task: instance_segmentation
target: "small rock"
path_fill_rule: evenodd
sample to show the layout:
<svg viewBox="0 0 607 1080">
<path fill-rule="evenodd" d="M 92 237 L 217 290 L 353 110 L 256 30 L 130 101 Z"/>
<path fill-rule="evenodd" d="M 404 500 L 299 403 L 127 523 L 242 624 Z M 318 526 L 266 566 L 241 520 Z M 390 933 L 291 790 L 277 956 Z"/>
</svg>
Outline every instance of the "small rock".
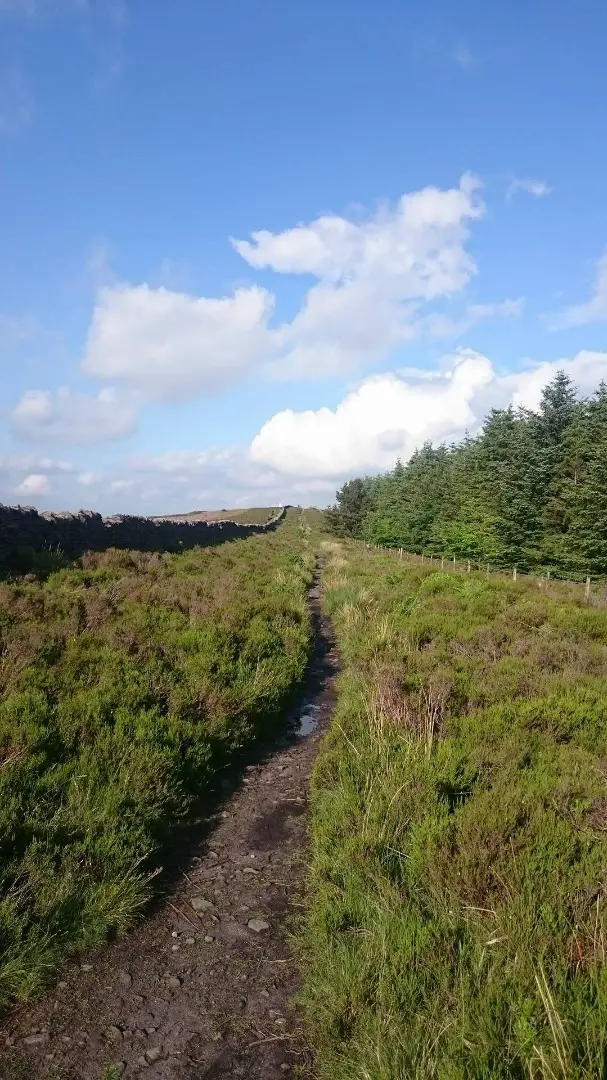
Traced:
<svg viewBox="0 0 607 1080">
<path fill-rule="evenodd" d="M 179 934 L 177 931 L 173 931 L 171 936 L 174 938 L 178 938 Z"/>
<path fill-rule="evenodd" d="M 68 984 L 67 981 L 63 980 L 58 982 L 57 987 L 57 988 L 62 990 L 67 988 Z"/>
<path fill-rule="evenodd" d="M 280 1065 L 280 1069 L 284 1072 L 290 1071 L 291 1067 L 290 1063 L 284 1062 Z"/>
<path fill-rule="evenodd" d="M 86 964 L 81 964 L 81 970 L 84 972 L 89 972 L 93 970 L 93 966 L 92 964 L 88 964 L 84 963 Z"/>
<path fill-rule="evenodd" d="M 257 875 L 261 872 L 255 868 L 250 866 L 245 866 L 241 869 L 243 874 L 253 875 Z"/>
<path fill-rule="evenodd" d="M 170 989 L 179 989 L 181 986 L 181 979 L 175 976 L 168 977 L 167 984 Z"/>
<path fill-rule="evenodd" d="M 146 1034 L 150 1035 L 154 1034 L 158 1030 L 157 1027 L 146 1027 L 145 1030 Z"/>
<path fill-rule="evenodd" d="M 269 999 L 270 995 L 267 989 L 262 989 L 260 992 L 261 996 L 262 996 Z"/>
<path fill-rule="evenodd" d="M 149 1063 L 157 1062 L 160 1059 L 162 1052 L 160 1047 L 153 1047 L 146 1052 L 146 1057 Z"/>
<path fill-rule="evenodd" d="M 191 937 L 185 939 L 185 944 L 188 945 L 194 945 L 195 943 L 195 938 Z"/>
<path fill-rule="evenodd" d="M 204 939 L 205 943 L 212 943 L 214 940 L 213 936 L 210 935 L 206 935 Z"/>
<path fill-rule="evenodd" d="M 265 920 L 256 918 L 248 921 L 248 926 L 252 931 L 256 933 L 260 933 L 265 931 L 269 929 L 269 924 Z"/>
<path fill-rule="evenodd" d="M 191 901 L 191 906 L 194 911 L 199 912 L 203 912 L 207 911 L 212 910 L 214 905 L 211 902 L 200 896 L 195 896 Z"/>
<path fill-rule="evenodd" d="M 32 1034 L 24 1038 L 23 1041 L 24 1045 L 32 1047 L 43 1045 L 47 1043 L 49 1038 L 48 1034 L 40 1032 Z"/>
<path fill-rule="evenodd" d="M 142 1067 L 149 1067 L 149 1063 L 146 1057 L 142 1055 L 136 1059 L 136 1064 Z"/>
<path fill-rule="evenodd" d="M 118 976 L 121 986 L 127 989 L 132 986 L 132 977 L 130 973 L 126 971 L 120 971 Z"/>
<path fill-rule="evenodd" d="M 179 951 L 180 950 L 180 946 L 179 944 L 176 944 L 172 945 L 172 951 L 175 952 Z"/>
<path fill-rule="evenodd" d="M 112 1025 L 108 1028 L 106 1033 L 109 1039 L 113 1041 L 118 1042 L 122 1041 L 123 1037 L 123 1033 L 120 1028 L 114 1025 Z"/>
</svg>

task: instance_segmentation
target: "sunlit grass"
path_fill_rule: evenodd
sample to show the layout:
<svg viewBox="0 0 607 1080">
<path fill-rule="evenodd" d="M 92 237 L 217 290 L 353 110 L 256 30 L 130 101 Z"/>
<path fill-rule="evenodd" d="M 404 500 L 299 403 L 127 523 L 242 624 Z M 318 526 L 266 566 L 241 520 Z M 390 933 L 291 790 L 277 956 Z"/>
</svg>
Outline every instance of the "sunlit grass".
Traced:
<svg viewBox="0 0 607 1080">
<path fill-rule="evenodd" d="M 342 544 L 340 581 L 327 572 L 326 610 L 331 613 L 344 663 L 334 721 L 320 754 L 313 783 L 311 902 L 305 945 L 306 1000 L 320 1077 L 332 1080 L 495 1080 L 589 1080 L 603 1075 L 607 1040 L 606 898 L 607 884 L 607 611 L 586 605 L 564 585 L 539 590 L 536 582 L 441 571 L 435 567 L 406 564 L 353 543 Z"/>
<path fill-rule="evenodd" d="M 85 555 L 78 566 L 52 573 L 45 582 L 29 578 L 0 585 L 0 1006 L 32 997 L 48 981 L 66 953 L 103 942 L 109 931 L 124 933 L 141 916 L 175 826 L 212 787 L 218 770 L 252 740 L 270 734 L 305 669 L 312 635 L 305 597 L 314 561 L 313 549 L 303 540 L 301 515 L 293 509 L 276 533 L 170 556 L 116 550 Z"/>
</svg>

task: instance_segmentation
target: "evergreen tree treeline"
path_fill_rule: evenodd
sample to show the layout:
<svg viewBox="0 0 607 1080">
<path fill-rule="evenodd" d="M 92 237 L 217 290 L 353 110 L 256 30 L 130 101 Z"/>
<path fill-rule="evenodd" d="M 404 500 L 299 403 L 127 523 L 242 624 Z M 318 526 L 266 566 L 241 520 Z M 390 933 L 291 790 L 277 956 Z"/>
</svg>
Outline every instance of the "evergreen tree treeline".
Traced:
<svg viewBox="0 0 607 1080">
<path fill-rule="evenodd" d="M 335 534 L 354 537 L 416 553 L 438 554 L 523 570 L 542 569 L 564 577 L 607 575 L 607 384 L 602 382 L 593 396 L 579 401 L 576 388 L 565 372 L 559 371 L 543 392 L 539 411 L 511 407 L 490 412 L 479 435 L 451 446 L 424 444 L 404 466 L 399 460 L 387 475 L 350 480 L 337 492 L 337 503 L 326 513 Z"/>
</svg>

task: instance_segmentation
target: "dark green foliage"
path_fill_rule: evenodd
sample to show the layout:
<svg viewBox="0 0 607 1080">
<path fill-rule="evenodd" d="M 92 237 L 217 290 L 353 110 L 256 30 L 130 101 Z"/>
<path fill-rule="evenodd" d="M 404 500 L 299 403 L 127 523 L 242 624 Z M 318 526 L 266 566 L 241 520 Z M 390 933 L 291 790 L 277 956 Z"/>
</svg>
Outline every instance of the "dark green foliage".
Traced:
<svg viewBox="0 0 607 1080">
<path fill-rule="evenodd" d="M 361 527 L 362 522 L 369 507 L 369 500 L 368 483 L 359 479 L 355 479 L 346 483 L 337 493 L 337 505 L 327 511 L 327 517 L 336 535 L 356 535 Z"/>
<path fill-rule="evenodd" d="M 162 862 L 162 850 L 177 823 L 212 786 L 218 769 L 255 737 L 268 734 L 305 669 L 311 636 L 305 594 L 313 559 L 296 511 L 289 511 L 287 522 L 275 534 L 167 556 L 120 550 L 83 556 L 78 567 L 52 573 L 44 583 L 32 579 L 0 584 L 0 1004 L 30 996 L 45 982 L 65 953 L 103 941 L 109 929 L 124 930 L 135 920 L 149 893 L 150 876 Z"/>
<path fill-rule="evenodd" d="M 607 575 L 607 387 L 603 383 L 592 398 L 578 402 L 575 388 L 563 371 L 544 389 L 538 413 L 512 408 L 491 411 L 480 434 L 451 447 L 424 445 L 404 467 L 400 462 L 385 476 L 352 481 L 338 492 L 337 503 L 327 515 L 334 535 L 358 537 L 383 546 L 401 547 L 415 553 L 439 554 L 495 566 L 550 570 L 553 575 L 576 578 Z"/>
<path fill-rule="evenodd" d="M 513 581 L 477 574 L 437 572 L 344 542 L 327 548 L 326 601 L 344 662 L 334 723 L 321 749 L 313 784 L 311 903 L 306 936 L 304 995 L 317 1054 L 317 1073 L 324 1080 L 523 1080 L 594 1080 L 604 1074 L 607 1051 L 607 911 L 605 893 L 607 846 L 607 709 L 607 611 L 567 599 L 575 590 L 561 583 L 540 590 L 532 579 Z"/>
</svg>

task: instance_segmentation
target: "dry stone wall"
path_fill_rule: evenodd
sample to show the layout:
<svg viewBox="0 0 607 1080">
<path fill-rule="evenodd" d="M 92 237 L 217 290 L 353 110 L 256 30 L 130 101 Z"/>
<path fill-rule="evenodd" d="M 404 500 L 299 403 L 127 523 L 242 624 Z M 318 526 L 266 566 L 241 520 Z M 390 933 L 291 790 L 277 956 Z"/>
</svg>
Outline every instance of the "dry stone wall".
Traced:
<svg viewBox="0 0 607 1080">
<path fill-rule="evenodd" d="M 179 521 L 123 515 L 106 518 L 95 512 L 83 510 L 76 513 L 39 512 L 31 507 L 0 505 L 0 569 L 21 568 L 28 560 L 28 554 L 42 552 L 61 554 L 71 559 L 87 551 L 101 551 L 110 548 L 118 548 L 160 552 L 173 552 L 197 546 L 211 546 L 230 540 L 274 530 L 286 514 L 286 508 L 282 508 L 267 524 L 247 524 L 224 521 L 217 522 Z"/>
</svg>

